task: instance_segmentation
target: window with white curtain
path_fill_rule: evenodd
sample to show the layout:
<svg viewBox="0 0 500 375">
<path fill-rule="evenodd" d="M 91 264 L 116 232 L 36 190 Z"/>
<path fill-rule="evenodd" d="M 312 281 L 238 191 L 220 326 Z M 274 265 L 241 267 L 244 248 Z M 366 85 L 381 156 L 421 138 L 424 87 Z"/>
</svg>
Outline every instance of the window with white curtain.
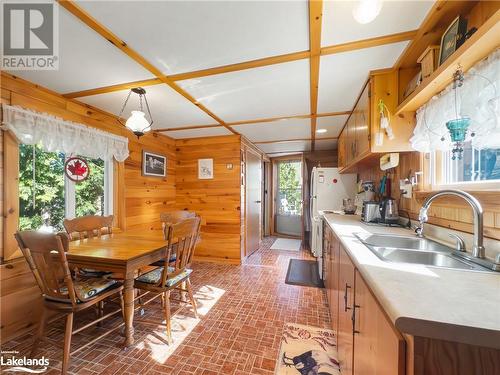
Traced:
<svg viewBox="0 0 500 375">
<path fill-rule="evenodd" d="M 432 185 L 435 190 L 444 187 L 450 187 L 466 189 L 500 189 L 500 49 L 497 49 L 486 58 L 480 61 L 463 75 L 462 85 L 451 84 L 444 90 L 438 94 L 417 110 L 416 117 L 416 125 L 413 136 L 410 140 L 413 150 L 431 154 Z M 468 117 L 469 125 L 465 134 L 465 142 L 457 143 L 452 140 L 447 124 L 449 121 Z M 452 148 L 463 149 L 463 153 L 453 154 Z"/>
<path fill-rule="evenodd" d="M 64 219 L 87 215 L 108 215 L 113 213 L 113 160 L 123 162 L 129 155 L 128 138 L 62 119 L 54 116 L 25 109 L 18 106 L 2 105 L 3 115 L 3 130 L 11 131 L 19 143 L 19 226 L 21 230 L 31 229 L 47 231 L 63 230 L 62 224 Z M 64 166 L 66 159 L 73 156 L 83 156 L 89 165 L 90 172 L 87 179 L 76 183 L 67 178 L 64 172 Z"/>
</svg>

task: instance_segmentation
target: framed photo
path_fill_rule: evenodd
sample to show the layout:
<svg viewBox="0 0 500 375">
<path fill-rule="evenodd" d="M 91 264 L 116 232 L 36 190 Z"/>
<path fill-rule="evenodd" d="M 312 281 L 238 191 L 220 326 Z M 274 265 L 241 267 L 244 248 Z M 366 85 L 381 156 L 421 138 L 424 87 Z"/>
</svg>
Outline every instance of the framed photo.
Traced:
<svg viewBox="0 0 500 375">
<path fill-rule="evenodd" d="M 166 156 L 153 153 L 147 151 L 143 151 L 142 166 L 142 176 L 162 177 L 166 177 L 167 160 Z"/>
<path fill-rule="evenodd" d="M 214 177 L 213 163 L 213 159 L 198 159 L 198 179 L 213 179 Z"/>
<path fill-rule="evenodd" d="M 454 53 L 456 49 L 460 47 L 464 40 L 467 29 L 467 20 L 458 15 L 454 20 L 447 29 L 444 33 L 441 39 L 439 59 L 439 66 L 450 56 Z"/>
</svg>

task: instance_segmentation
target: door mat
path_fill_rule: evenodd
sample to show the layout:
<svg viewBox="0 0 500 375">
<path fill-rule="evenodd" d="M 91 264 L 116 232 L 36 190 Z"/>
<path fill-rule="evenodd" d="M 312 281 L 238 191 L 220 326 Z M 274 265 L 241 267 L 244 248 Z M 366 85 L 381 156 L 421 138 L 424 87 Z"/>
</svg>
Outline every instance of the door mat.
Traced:
<svg viewBox="0 0 500 375">
<path fill-rule="evenodd" d="M 323 282 L 319 276 L 318 265 L 317 261 L 313 260 L 290 259 L 289 265 L 285 281 L 286 284 L 312 287 L 316 287 L 323 288 L 324 286 Z"/>
<path fill-rule="evenodd" d="M 272 250 L 276 250 L 295 251 L 300 251 L 301 247 L 301 240 L 292 239 L 278 238 L 273 244 L 270 248 Z"/>
<path fill-rule="evenodd" d="M 274 375 L 340 375 L 340 370 L 334 332 L 331 330 L 290 323 L 285 324 L 281 341 L 278 361 Z"/>
</svg>

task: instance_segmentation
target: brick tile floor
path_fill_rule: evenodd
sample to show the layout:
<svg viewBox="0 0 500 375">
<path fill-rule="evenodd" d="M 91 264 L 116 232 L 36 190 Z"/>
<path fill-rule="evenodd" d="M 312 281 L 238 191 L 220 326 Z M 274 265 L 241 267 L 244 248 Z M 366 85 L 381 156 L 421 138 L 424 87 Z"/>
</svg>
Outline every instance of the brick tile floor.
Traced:
<svg viewBox="0 0 500 375">
<path fill-rule="evenodd" d="M 242 266 L 198 262 L 194 264 L 194 271 L 191 277 L 201 317 L 196 320 L 189 305 L 172 304 L 174 344 L 166 345 L 164 327 L 135 323 L 135 345 L 124 352 L 119 346 L 123 338 L 117 330 L 99 342 L 73 355 L 69 373 L 82 375 L 111 374 L 180 374 L 214 375 L 219 374 L 273 374 L 278 353 L 284 322 L 290 322 L 330 328 L 330 318 L 323 289 L 288 285 L 284 283 L 289 260 L 293 258 L 311 258 L 306 249 L 299 252 L 269 250 L 275 239 L 271 237 L 263 240 L 261 248 L 247 259 Z M 62 350 L 48 343 L 42 343 L 38 356 L 44 355 L 50 359 L 50 370 L 44 374 L 59 374 Z M 29 353 L 31 334 L 2 345 L 2 350 L 18 350 L 21 356 Z M 103 328 L 91 328 L 73 338 L 73 348 L 91 339 L 100 330 L 117 322 L 118 318 L 114 321 L 106 322 Z M 49 328 L 48 333 L 51 339 L 62 342 L 63 328 L 62 321 L 53 323 Z M 152 303 L 146 307 L 145 314 L 147 318 L 160 320 L 162 316 L 160 303 Z M 86 321 L 85 315 L 75 318 L 76 324 Z"/>
</svg>

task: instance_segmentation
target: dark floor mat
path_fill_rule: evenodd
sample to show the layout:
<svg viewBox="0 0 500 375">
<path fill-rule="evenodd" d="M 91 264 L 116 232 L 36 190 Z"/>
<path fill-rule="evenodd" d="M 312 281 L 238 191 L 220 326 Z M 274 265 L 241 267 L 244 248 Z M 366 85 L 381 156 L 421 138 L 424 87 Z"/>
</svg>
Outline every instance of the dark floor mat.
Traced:
<svg viewBox="0 0 500 375">
<path fill-rule="evenodd" d="M 318 266 L 317 261 L 311 260 L 291 259 L 289 265 L 286 277 L 285 283 L 292 285 L 296 285 L 314 287 L 318 287 L 323 288 L 324 286 L 323 281 L 319 278 Z"/>
</svg>

